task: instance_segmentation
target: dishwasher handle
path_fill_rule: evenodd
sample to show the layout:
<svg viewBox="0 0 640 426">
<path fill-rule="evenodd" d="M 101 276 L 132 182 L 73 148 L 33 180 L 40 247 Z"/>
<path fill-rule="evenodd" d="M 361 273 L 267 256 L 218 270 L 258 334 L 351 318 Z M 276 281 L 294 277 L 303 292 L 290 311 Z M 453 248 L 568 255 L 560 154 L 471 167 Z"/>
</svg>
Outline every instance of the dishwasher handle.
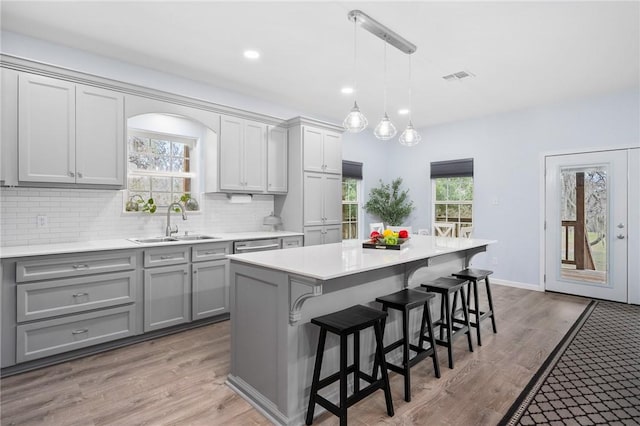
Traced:
<svg viewBox="0 0 640 426">
<path fill-rule="evenodd" d="M 236 246 L 235 249 L 237 252 L 244 251 L 256 251 L 260 250 L 277 249 L 280 247 L 279 244 L 275 243 L 276 244 L 270 244 L 258 246 Z"/>
</svg>

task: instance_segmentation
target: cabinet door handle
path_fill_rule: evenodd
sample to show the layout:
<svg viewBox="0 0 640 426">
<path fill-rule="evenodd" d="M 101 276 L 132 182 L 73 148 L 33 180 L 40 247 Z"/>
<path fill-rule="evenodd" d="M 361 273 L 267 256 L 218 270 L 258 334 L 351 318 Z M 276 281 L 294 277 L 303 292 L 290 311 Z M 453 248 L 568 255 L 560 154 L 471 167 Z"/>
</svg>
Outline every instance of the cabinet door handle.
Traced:
<svg viewBox="0 0 640 426">
<path fill-rule="evenodd" d="M 78 179 L 79 178 L 83 178 L 83 174 L 81 172 L 77 172 Z"/>
<path fill-rule="evenodd" d="M 194 269 L 193 274 L 197 274 L 197 272 L 199 271 L 195 270 Z"/>
<path fill-rule="evenodd" d="M 71 171 L 68 172 L 69 177 L 75 177 L 75 173 Z"/>
<path fill-rule="evenodd" d="M 89 293 L 85 292 L 80 292 L 72 295 L 74 298 L 86 296 L 89 296 Z"/>
<path fill-rule="evenodd" d="M 88 328 L 82 328 L 84 329 L 80 329 L 74 330 L 73 329 L 72 334 L 75 335 L 86 333 L 88 332 Z"/>
<path fill-rule="evenodd" d="M 71 266 L 75 269 L 85 269 L 89 268 L 89 265 L 87 264 L 75 264 Z"/>
</svg>

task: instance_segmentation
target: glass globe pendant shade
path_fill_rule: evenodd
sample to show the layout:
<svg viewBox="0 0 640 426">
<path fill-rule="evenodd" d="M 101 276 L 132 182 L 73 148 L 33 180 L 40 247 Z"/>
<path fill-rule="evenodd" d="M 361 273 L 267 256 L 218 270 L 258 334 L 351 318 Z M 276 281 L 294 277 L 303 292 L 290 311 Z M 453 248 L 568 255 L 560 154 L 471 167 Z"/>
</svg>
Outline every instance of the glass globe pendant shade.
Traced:
<svg viewBox="0 0 640 426">
<path fill-rule="evenodd" d="M 354 102 L 354 106 L 343 122 L 343 126 L 346 131 L 353 133 L 359 133 L 367 127 L 368 123 L 366 118 L 360 111 L 358 107 L 357 102 Z"/>
<path fill-rule="evenodd" d="M 374 135 L 381 140 L 388 140 L 392 138 L 397 134 L 397 130 L 394 124 L 389 119 L 387 114 L 385 113 L 383 119 L 379 122 L 374 131 Z"/>
<path fill-rule="evenodd" d="M 409 146 L 413 146 L 417 144 L 421 141 L 421 137 L 419 133 L 414 129 L 411 120 L 406 129 L 402 133 L 399 138 L 400 145 Z"/>
</svg>

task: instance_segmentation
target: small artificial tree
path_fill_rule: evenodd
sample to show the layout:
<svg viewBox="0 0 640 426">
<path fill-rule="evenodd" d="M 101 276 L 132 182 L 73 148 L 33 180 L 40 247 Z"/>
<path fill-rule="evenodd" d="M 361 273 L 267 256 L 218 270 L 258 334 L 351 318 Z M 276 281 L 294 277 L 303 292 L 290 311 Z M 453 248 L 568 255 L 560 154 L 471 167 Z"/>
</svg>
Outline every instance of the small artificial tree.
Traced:
<svg viewBox="0 0 640 426">
<path fill-rule="evenodd" d="M 392 226 L 400 226 L 403 222 L 411 213 L 414 209 L 413 203 L 408 196 L 408 190 L 400 190 L 402 182 L 402 178 L 398 177 L 389 184 L 385 184 L 380 179 L 380 186 L 376 188 L 371 189 L 368 201 L 364 204 L 364 209 L 369 213 L 379 217 L 385 224 Z"/>
</svg>

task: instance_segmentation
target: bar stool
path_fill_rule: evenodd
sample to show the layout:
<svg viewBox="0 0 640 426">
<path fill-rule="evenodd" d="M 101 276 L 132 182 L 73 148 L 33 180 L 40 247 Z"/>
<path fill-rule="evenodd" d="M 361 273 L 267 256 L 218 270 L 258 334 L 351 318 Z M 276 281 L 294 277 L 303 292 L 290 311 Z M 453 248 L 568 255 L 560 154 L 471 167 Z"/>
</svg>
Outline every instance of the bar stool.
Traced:
<svg viewBox="0 0 640 426">
<path fill-rule="evenodd" d="M 432 357 L 436 377 L 440 379 L 440 373 L 429 303 L 431 299 L 435 298 L 435 294 L 409 289 L 405 289 L 382 297 L 375 298 L 377 302 L 381 303 L 384 312 L 388 312 L 389 308 L 398 310 L 402 312 L 403 332 L 400 339 L 386 346 L 383 351 L 385 355 L 390 352 L 402 346 L 403 350 L 402 366 L 395 365 L 387 362 L 387 368 L 404 376 L 404 384 L 405 402 L 411 402 L 411 394 L 410 368 L 426 357 Z M 419 340 L 417 346 L 410 343 L 409 318 L 409 310 L 420 307 L 424 307 L 421 323 Z M 382 333 L 384 337 L 386 319 L 382 320 Z M 430 347 L 425 350 L 424 345 L 424 340 L 428 340 Z M 377 377 L 377 365 L 375 362 L 373 377 Z M 410 350 L 417 352 L 414 357 L 410 359 Z M 425 336 L 425 324 L 428 332 Z"/>
<path fill-rule="evenodd" d="M 420 285 L 426 288 L 427 292 L 432 292 L 440 294 L 441 298 L 441 312 L 440 319 L 433 322 L 433 326 L 440 326 L 439 339 L 435 339 L 437 344 L 447 347 L 448 355 L 449 368 L 454 369 L 453 352 L 453 339 L 462 334 L 466 334 L 468 342 L 469 351 L 473 353 L 473 348 L 470 330 L 469 316 L 464 287 L 467 282 L 466 280 L 447 277 L 440 277 L 435 280 L 425 284 Z M 464 320 L 455 318 L 457 293 L 460 293 Z M 453 293 L 455 301 L 451 307 L 450 297 Z M 443 334 L 446 329 L 447 337 L 445 341 Z"/>
<path fill-rule="evenodd" d="M 467 280 L 469 281 L 469 295 L 468 299 L 469 313 L 475 315 L 475 322 L 470 322 L 470 325 L 476 328 L 477 340 L 478 345 L 481 346 L 481 329 L 480 322 L 487 318 L 491 318 L 492 325 L 494 333 L 497 333 L 492 297 L 490 288 L 489 277 L 494 271 L 478 269 L 468 268 L 451 275 L 457 278 Z M 478 281 L 482 280 L 485 281 L 489 310 L 485 312 L 481 312 L 479 308 L 478 289 Z M 474 305 L 473 310 L 470 306 L 471 298 L 471 290 L 473 290 Z"/>
<path fill-rule="evenodd" d="M 360 305 L 356 305 L 334 313 L 311 319 L 311 323 L 320 326 L 320 332 L 306 419 L 306 424 L 311 425 L 313 421 L 314 410 L 317 403 L 335 415 L 339 417 L 341 426 L 347 426 L 347 409 L 380 388 L 384 391 L 387 413 L 390 417 L 394 415 L 387 369 L 383 353 L 382 330 L 382 322 L 388 313 Z M 376 345 L 375 356 L 381 368 L 382 378 L 378 380 L 376 376 L 371 376 L 361 371 L 360 364 L 359 332 L 369 327 L 374 327 Z M 340 371 L 320 380 L 320 375 L 326 337 L 328 331 L 340 336 Z M 333 383 L 339 380 L 340 403 L 339 407 L 317 393 L 319 390 Z M 347 366 L 347 337 L 353 333 L 353 365 Z M 354 374 L 353 394 L 347 398 L 347 378 L 350 373 Z M 360 389 L 360 379 L 370 383 L 364 389 Z"/>
</svg>

